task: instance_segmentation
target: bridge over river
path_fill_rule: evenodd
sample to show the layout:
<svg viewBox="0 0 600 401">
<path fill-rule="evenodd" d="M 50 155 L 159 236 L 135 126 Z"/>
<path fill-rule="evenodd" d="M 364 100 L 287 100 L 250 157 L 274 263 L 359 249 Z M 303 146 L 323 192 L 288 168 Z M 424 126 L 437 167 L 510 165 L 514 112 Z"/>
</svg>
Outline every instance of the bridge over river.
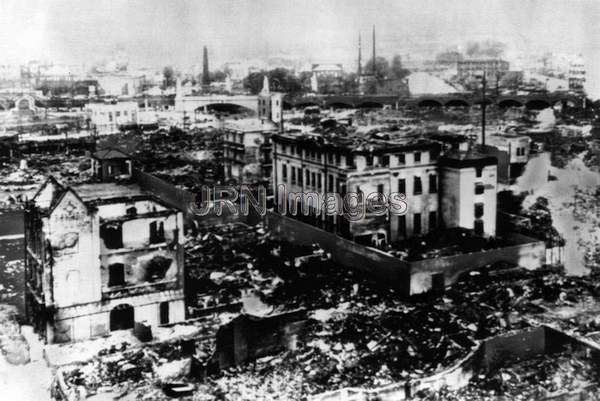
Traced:
<svg viewBox="0 0 600 401">
<path fill-rule="evenodd" d="M 394 108 L 405 106 L 414 107 L 470 107 L 481 104 L 495 105 L 502 108 L 515 107 L 525 107 L 532 110 L 538 110 L 553 106 L 558 103 L 575 108 L 582 108 L 584 97 L 562 92 L 555 93 L 536 93 L 524 95 L 510 95 L 488 96 L 484 97 L 480 95 L 459 93 L 453 94 L 439 94 L 411 96 L 385 95 L 319 95 L 297 96 L 286 95 L 283 104 L 284 108 L 302 108 L 312 106 L 318 106 L 322 108 L 380 108 L 387 106 Z M 258 95 L 208 95 L 206 96 L 184 96 L 176 98 L 175 103 L 176 110 L 193 113 L 207 109 L 216 105 L 228 105 L 242 107 L 250 110 L 257 111 Z"/>
</svg>

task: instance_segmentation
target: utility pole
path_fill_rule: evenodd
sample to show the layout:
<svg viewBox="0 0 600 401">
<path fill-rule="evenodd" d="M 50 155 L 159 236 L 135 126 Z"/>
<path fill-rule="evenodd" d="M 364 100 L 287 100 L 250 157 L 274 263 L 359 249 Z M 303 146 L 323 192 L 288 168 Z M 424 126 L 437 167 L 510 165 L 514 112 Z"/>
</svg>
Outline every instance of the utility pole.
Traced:
<svg viewBox="0 0 600 401">
<path fill-rule="evenodd" d="M 499 87 L 500 76 L 498 72 L 497 71 L 495 75 L 496 83 L 495 91 L 496 93 L 496 97 L 498 98 L 500 94 Z"/>
<path fill-rule="evenodd" d="M 486 109 L 487 105 L 486 100 L 486 74 L 484 70 L 482 80 L 482 100 L 481 104 L 482 114 L 481 118 L 482 126 L 482 130 L 481 132 L 482 138 L 481 142 L 482 146 L 485 146 L 485 138 L 486 116 Z"/>
</svg>

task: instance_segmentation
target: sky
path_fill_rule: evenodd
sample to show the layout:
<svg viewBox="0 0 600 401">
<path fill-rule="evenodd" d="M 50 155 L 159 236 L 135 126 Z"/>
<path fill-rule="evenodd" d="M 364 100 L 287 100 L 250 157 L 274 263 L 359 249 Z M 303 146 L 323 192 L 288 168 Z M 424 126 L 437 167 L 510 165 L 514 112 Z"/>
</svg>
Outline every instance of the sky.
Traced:
<svg viewBox="0 0 600 401">
<path fill-rule="evenodd" d="M 267 0 L 0 0 L 0 64 L 23 62 L 33 59 L 70 64 L 87 64 L 109 59 L 119 50 L 126 54 L 131 64 L 157 67 L 169 64 L 184 67 L 202 63 L 202 46 L 208 46 L 211 65 L 219 65 L 227 61 L 282 55 L 302 58 L 317 62 L 342 62 L 347 69 L 355 69 L 357 34 L 362 32 L 364 53 L 371 54 L 371 26 L 377 26 L 377 53 L 386 56 L 410 54 L 414 58 L 434 57 L 439 50 L 477 40 L 493 39 L 505 42 L 511 51 L 526 52 L 550 51 L 583 55 L 590 79 L 600 93 L 600 42 L 600 1 L 592 0 Z"/>
</svg>

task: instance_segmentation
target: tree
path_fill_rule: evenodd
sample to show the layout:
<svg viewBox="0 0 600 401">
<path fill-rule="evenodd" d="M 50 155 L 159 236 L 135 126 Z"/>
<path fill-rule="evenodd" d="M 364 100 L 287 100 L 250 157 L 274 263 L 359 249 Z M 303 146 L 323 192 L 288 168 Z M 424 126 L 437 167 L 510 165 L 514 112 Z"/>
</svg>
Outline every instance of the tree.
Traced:
<svg viewBox="0 0 600 401">
<path fill-rule="evenodd" d="M 293 93 L 300 92 L 302 88 L 299 79 L 292 73 L 288 70 L 284 68 L 277 68 L 268 72 L 269 81 L 273 90 L 278 91 L 289 93 Z"/>
<path fill-rule="evenodd" d="M 299 75 L 298 79 L 300 83 L 303 90 L 305 91 L 309 91 L 311 90 L 311 86 L 312 72 L 310 71 L 304 71 L 299 74 Z"/>
<path fill-rule="evenodd" d="M 268 73 L 265 72 L 253 72 L 246 76 L 243 80 L 243 87 L 253 94 L 259 93 L 262 88 L 264 76 Z"/>
<path fill-rule="evenodd" d="M 353 73 L 349 73 L 342 78 L 342 90 L 341 88 L 342 93 L 354 93 L 358 92 L 358 78 L 357 74 Z"/>
<path fill-rule="evenodd" d="M 209 72 L 211 82 L 221 82 L 225 80 L 227 75 L 224 71 L 218 70 L 210 73 Z"/>
<path fill-rule="evenodd" d="M 378 80 L 382 80 L 388 77 L 390 70 L 389 62 L 383 57 L 377 57 L 375 63 L 375 78 Z M 371 58 L 366 64 L 363 71 L 368 74 L 373 74 L 373 61 Z"/>
<path fill-rule="evenodd" d="M 410 71 L 404 68 L 403 69 L 402 63 L 401 56 L 397 55 L 395 55 L 392 60 L 392 62 L 390 68 L 390 78 L 395 79 L 403 79 L 410 74 Z"/>
<path fill-rule="evenodd" d="M 504 53 L 506 46 L 504 43 L 496 41 L 490 40 L 479 42 L 468 42 L 466 49 L 466 55 L 471 58 L 500 58 Z"/>
<path fill-rule="evenodd" d="M 163 89 L 174 86 L 176 81 L 175 77 L 175 73 L 173 67 L 169 66 L 165 66 L 163 70 Z"/>
<path fill-rule="evenodd" d="M 281 68 L 277 68 L 267 72 L 258 72 L 250 73 L 243 81 L 244 88 L 245 88 L 255 95 L 261 91 L 263 85 L 264 77 L 267 76 L 269 80 L 271 90 L 289 93 L 296 93 L 302 91 L 302 85 L 299 79 L 287 69 Z"/>
<path fill-rule="evenodd" d="M 325 75 L 318 78 L 318 92 L 322 94 L 339 94 L 341 91 L 341 79 L 337 77 L 329 75 Z"/>
<path fill-rule="evenodd" d="M 502 76 L 499 81 L 499 86 L 503 88 L 512 89 L 516 89 L 522 84 L 523 80 L 523 74 L 518 71 L 509 71 L 505 73 Z"/>
</svg>

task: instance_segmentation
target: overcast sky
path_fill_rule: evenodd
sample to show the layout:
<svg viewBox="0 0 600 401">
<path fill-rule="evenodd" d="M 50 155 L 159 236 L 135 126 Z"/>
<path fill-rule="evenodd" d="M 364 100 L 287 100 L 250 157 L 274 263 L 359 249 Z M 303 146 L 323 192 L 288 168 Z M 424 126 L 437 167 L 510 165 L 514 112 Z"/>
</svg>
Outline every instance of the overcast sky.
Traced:
<svg viewBox="0 0 600 401">
<path fill-rule="evenodd" d="M 507 43 L 511 49 L 522 51 L 551 51 L 583 54 L 590 74 L 600 68 L 600 2 L 593 0 L 456 0 L 294 0 L 0 0 L 0 64 L 39 59 L 71 64 L 90 63 L 111 57 L 117 49 L 123 49 L 132 64 L 158 66 L 169 64 L 188 66 L 201 62 L 202 46 L 207 44 L 212 65 L 217 65 L 230 60 L 286 54 L 309 58 L 315 61 L 335 61 L 349 64 L 355 59 L 357 35 L 361 30 L 364 40 L 364 51 L 370 53 L 370 33 L 373 23 L 377 26 L 378 52 L 383 55 L 403 54 L 426 55 L 447 45 L 452 46 L 472 40 L 495 39 Z"/>
</svg>

